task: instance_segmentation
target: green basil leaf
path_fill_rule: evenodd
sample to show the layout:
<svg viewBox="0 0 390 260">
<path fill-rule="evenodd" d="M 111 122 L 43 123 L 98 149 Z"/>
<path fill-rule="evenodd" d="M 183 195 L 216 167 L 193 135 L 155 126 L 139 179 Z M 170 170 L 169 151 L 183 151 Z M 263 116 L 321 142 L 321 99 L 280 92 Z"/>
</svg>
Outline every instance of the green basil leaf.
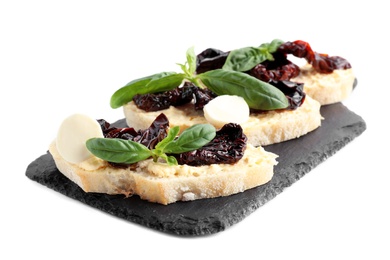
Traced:
<svg viewBox="0 0 390 260">
<path fill-rule="evenodd" d="M 155 149 L 163 151 L 165 147 L 168 143 L 172 142 L 178 134 L 180 130 L 180 128 L 179 126 L 175 126 L 169 130 L 168 135 L 155 146 Z"/>
<path fill-rule="evenodd" d="M 146 93 L 153 93 L 166 91 L 171 90 L 177 87 L 181 84 L 185 77 L 185 75 L 183 74 L 175 73 L 171 73 L 171 74 L 160 76 L 162 75 L 158 75 L 151 80 L 144 88 L 149 90 Z"/>
<path fill-rule="evenodd" d="M 269 43 L 264 43 L 259 46 L 261 47 L 247 47 L 234 50 L 230 52 L 225 63 L 222 68 L 226 70 L 240 71 L 241 72 L 247 71 L 253 68 L 260 63 L 266 60 L 274 60 L 272 53 L 276 51 L 283 42 L 282 40 L 276 39 Z"/>
<path fill-rule="evenodd" d="M 169 143 L 165 146 L 164 151 L 166 153 L 178 154 L 198 149 L 210 142 L 214 138 L 216 134 L 216 130 L 212 125 L 208 124 L 196 124 L 185 130 L 180 134 L 178 138 Z"/>
<path fill-rule="evenodd" d="M 89 151 L 96 156 L 102 159 L 110 162 L 119 163 L 131 164 L 137 162 L 147 159 L 152 156 L 152 152 L 145 146 L 139 143 L 133 141 L 121 139 L 111 138 L 92 138 L 86 141 L 86 146 Z"/>
<path fill-rule="evenodd" d="M 127 84 L 123 87 L 119 89 L 111 96 L 110 105 L 113 108 L 118 108 L 131 101 L 132 101 L 133 96 L 137 94 L 141 94 L 154 93 L 173 89 L 179 85 L 184 77 L 183 78 L 183 74 L 178 74 L 174 72 L 162 72 L 138 79 L 132 81 Z M 172 85 L 159 85 L 155 83 L 166 77 L 172 76 L 173 74 L 173 78 L 181 78 L 181 80 L 177 79 L 173 83 L 177 84 L 176 86 Z M 152 81 L 156 82 L 150 85 L 149 85 Z"/>
<path fill-rule="evenodd" d="M 242 71 L 247 71 L 251 69 L 260 63 L 267 59 L 267 53 L 266 49 L 259 48 L 253 47 L 244 47 L 246 48 L 237 49 L 230 52 L 222 68 L 222 69 L 226 70 L 239 71 L 244 72 Z"/>
<path fill-rule="evenodd" d="M 166 160 L 166 162 L 169 164 L 167 165 L 173 166 L 178 165 L 177 159 L 173 156 L 168 156 Z"/>
<path fill-rule="evenodd" d="M 179 65 L 179 66 L 183 72 L 186 72 L 184 73 L 188 74 L 188 72 L 186 64 L 182 64 L 178 63 L 176 64 Z"/>
<path fill-rule="evenodd" d="M 118 108 L 127 103 L 131 101 L 133 97 L 139 90 L 141 88 L 149 83 L 156 74 L 134 80 L 130 82 L 123 87 L 119 89 L 111 96 L 110 105 L 113 108 Z"/>
<path fill-rule="evenodd" d="M 195 73 L 196 69 L 196 56 L 194 51 L 194 47 L 192 47 L 187 50 L 186 55 L 188 67 L 188 71 L 190 74 L 191 75 Z"/>
<path fill-rule="evenodd" d="M 177 159 L 173 156 L 169 156 L 165 154 L 162 154 L 158 156 L 163 159 L 164 159 L 169 166 L 173 166 L 178 165 Z"/>
<path fill-rule="evenodd" d="M 273 53 L 277 51 L 276 50 L 280 47 L 280 45 L 284 43 L 282 40 L 278 39 L 274 39 L 271 43 L 264 43 L 260 45 L 260 48 L 265 48 L 267 49 L 269 53 Z"/>
<path fill-rule="evenodd" d="M 288 107 L 288 100 L 282 91 L 271 85 L 247 74 L 241 72 L 222 70 L 224 69 L 219 69 L 215 70 L 212 70 L 198 75 L 202 82 L 212 91 L 218 95 L 237 95 L 244 98 L 250 108 L 262 110 L 267 110 L 282 109 Z"/>
</svg>

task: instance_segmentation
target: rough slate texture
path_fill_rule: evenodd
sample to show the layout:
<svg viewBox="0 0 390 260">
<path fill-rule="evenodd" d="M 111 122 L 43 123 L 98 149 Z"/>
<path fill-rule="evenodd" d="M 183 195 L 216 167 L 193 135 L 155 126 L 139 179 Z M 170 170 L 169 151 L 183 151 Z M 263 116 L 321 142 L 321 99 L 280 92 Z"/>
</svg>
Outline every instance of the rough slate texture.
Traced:
<svg viewBox="0 0 390 260">
<path fill-rule="evenodd" d="M 279 163 L 275 168 L 274 178 L 268 183 L 259 187 L 231 196 L 211 199 L 206 199 L 188 202 L 179 202 L 165 206 L 144 201 L 135 196 L 126 199 L 121 195 L 116 196 L 92 193 L 86 193 L 75 184 L 62 175 L 56 168 L 53 160 L 50 154 L 43 155 L 29 165 L 26 172 L 27 177 L 61 193 L 115 216 L 161 231 L 173 234 L 185 236 L 205 235 L 222 231 L 243 219 L 255 210 L 273 198 L 295 182 L 324 160 L 335 153 L 349 142 L 359 135 L 367 128 L 363 119 L 349 110 L 340 103 L 321 107 L 321 114 L 325 118 L 320 128 L 298 139 L 264 147 L 268 151 L 273 152 L 279 155 Z M 117 126 L 126 126 L 123 119 L 117 122 Z"/>
</svg>

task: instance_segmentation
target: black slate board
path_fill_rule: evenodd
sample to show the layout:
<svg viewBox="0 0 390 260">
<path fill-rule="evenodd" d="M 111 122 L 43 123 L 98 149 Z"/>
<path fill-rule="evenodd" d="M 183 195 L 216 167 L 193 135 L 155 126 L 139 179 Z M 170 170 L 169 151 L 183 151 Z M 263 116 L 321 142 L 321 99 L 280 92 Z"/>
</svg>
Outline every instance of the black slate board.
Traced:
<svg viewBox="0 0 390 260">
<path fill-rule="evenodd" d="M 243 219 L 255 210 L 273 198 L 302 177 L 312 169 L 362 133 L 366 128 L 366 124 L 362 118 L 349 110 L 341 103 L 321 107 L 321 113 L 324 119 L 321 127 L 310 133 L 298 139 L 292 140 L 277 144 L 266 146 L 265 150 L 279 154 L 278 162 L 273 178 L 269 183 L 242 193 L 226 197 L 185 202 L 179 202 L 165 206 L 141 200 L 137 195 L 126 199 L 121 195 L 116 196 L 92 193 L 86 193 L 75 184 L 69 180 L 58 171 L 50 154 L 48 153 L 38 158 L 27 167 L 26 176 L 31 179 L 65 195 L 113 215 L 160 231 L 183 236 L 190 236 L 211 234 L 222 231 Z M 123 119 L 116 122 L 117 126 L 126 126 Z"/>
</svg>

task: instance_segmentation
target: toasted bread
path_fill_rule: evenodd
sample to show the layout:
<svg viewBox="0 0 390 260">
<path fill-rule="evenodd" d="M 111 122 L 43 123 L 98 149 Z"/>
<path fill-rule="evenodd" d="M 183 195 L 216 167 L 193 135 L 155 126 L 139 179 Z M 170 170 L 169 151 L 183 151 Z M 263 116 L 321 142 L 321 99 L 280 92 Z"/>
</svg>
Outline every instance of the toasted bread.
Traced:
<svg viewBox="0 0 390 260">
<path fill-rule="evenodd" d="M 348 98 L 351 93 L 352 93 L 355 77 L 352 69 L 343 69 L 335 70 L 331 73 L 328 74 L 316 72 L 311 65 L 307 64 L 300 68 L 300 74 L 296 77 L 291 79 L 291 81 L 302 83 L 304 83 L 304 89 L 305 93 L 311 97 L 316 100 L 322 105 L 326 105 L 335 103 L 343 101 Z"/>
<path fill-rule="evenodd" d="M 308 96 L 306 96 L 306 99 L 302 106 L 294 110 L 280 110 L 258 113 L 251 113 L 249 120 L 241 125 L 248 139 L 248 143 L 254 146 L 263 146 L 288 140 L 300 137 L 317 128 L 321 125 L 320 104 L 316 101 Z M 181 106 L 175 107 L 171 106 L 170 108 L 164 110 L 153 112 L 146 112 L 135 105 L 134 102 L 130 102 L 123 107 L 127 124 L 137 129 L 142 129 L 146 128 L 151 124 L 158 114 L 163 113 L 170 119 L 170 126 L 180 126 L 182 130 L 199 123 L 207 123 L 202 111 L 196 111 L 191 103 Z"/>
<path fill-rule="evenodd" d="M 114 167 L 107 162 L 94 156 L 87 160 L 77 164 L 70 163 L 62 158 L 58 152 L 55 141 L 48 147 L 51 154 L 59 171 L 75 183 L 86 192 L 91 192 L 111 194 L 137 195 L 142 199 L 166 205 L 178 201 L 186 201 L 232 195 L 266 183 L 272 179 L 274 166 L 277 162 L 277 155 L 266 151 L 260 147 L 256 148 L 248 144 L 242 159 L 234 164 L 216 164 L 200 166 L 179 165 L 175 166 L 170 166 L 165 163 L 155 162 L 151 159 L 145 160 L 126 168 L 120 168 Z"/>
</svg>

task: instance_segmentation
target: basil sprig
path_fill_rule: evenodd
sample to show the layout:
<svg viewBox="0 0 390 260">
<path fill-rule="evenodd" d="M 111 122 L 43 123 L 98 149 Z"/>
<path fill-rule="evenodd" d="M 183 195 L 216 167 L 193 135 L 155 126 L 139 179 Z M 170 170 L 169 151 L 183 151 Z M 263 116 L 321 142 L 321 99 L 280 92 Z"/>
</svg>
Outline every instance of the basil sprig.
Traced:
<svg viewBox="0 0 390 260">
<path fill-rule="evenodd" d="M 130 82 L 123 87 L 119 89 L 111 96 L 110 105 L 113 108 L 118 108 L 131 101 L 136 94 L 143 94 L 154 93 L 172 90 L 178 86 L 186 79 L 190 81 L 194 81 L 194 76 L 196 68 L 196 57 L 193 46 L 187 50 L 186 56 L 187 60 L 185 64 L 178 64 L 181 68 L 184 73 L 168 72 L 164 72 L 155 74 L 142 78 L 134 80 Z"/>
<path fill-rule="evenodd" d="M 86 146 L 89 151 L 97 157 L 110 162 L 117 163 L 131 164 L 139 161 L 144 160 L 152 156 L 151 151 L 145 146 L 139 143 L 132 141 L 116 138 L 92 138 L 86 141 Z"/>
<path fill-rule="evenodd" d="M 283 41 L 275 40 L 270 43 L 264 44 L 257 48 L 245 48 L 234 51 L 232 51 L 233 55 L 226 62 L 222 69 L 214 70 L 199 74 L 196 74 L 196 56 L 193 48 L 189 48 L 186 53 L 186 64 L 178 64 L 184 73 L 166 72 L 160 73 L 132 81 L 118 90 L 112 95 L 110 103 L 112 108 L 117 108 L 131 101 L 135 94 L 139 94 L 156 93 L 171 90 L 177 87 L 184 81 L 189 81 L 201 88 L 207 87 L 218 95 L 237 95 L 243 97 L 247 102 L 250 108 L 264 110 L 282 109 L 288 107 L 288 101 L 284 94 L 278 88 L 240 71 L 246 71 L 248 67 L 253 66 L 267 59 L 273 59 L 271 52 L 274 53 Z"/>
<path fill-rule="evenodd" d="M 180 85 L 184 78 L 184 74 L 181 74 L 173 72 L 163 72 L 155 74 L 142 78 L 134 80 L 130 82 L 123 87 L 117 90 L 111 97 L 110 104 L 112 108 L 118 108 L 127 103 L 131 101 L 134 95 L 139 94 L 144 94 L 161 92 L 170 90 L 175 88 Z"/>
<path fill-rule="evenodd" d="M 203 146 L 211 141 L 215 137 L 216 133 L 215 129 L 212 125 L 208 124 L 195 124 L 182 132 L 177 139 L 171 141 L 164 145 L 164 152 L 169 153 L 176 154 L 180 154 L 186 152 L 195 150 Z M 156 147 L 159 148 L 158 144 Z"/>
<path fill-rule="evenodd" d="M 250 70 L 258 64 L 266 60 L 274 61 L 273 54 L 283 42 L 283 41 L 276 39 L 270 43 L 266 43 L 262 44 L 258 47 L 248 47 L 232 50 L 229 54 L 222 68 L 222 69 L 226 70 L 241 71 L 241 72 Z"/>
<path fill-rule="evenodd" d="M 190 80 L 192 78 L 195 73 L 196 69 L 196 57 L 193 46 L 186 51 L 186 63 L 184 64 L 178 64 Z"/>
<path fill-rule="evenodd" d="M 109 162 L 130 164 L 151 158 L 156 161 L 160 158 L 166 161 L 168 165 L 178 165 L 176 158 L 166 154 L 178 154 L 198 149 L 210 142 L 216 136 L 216 130 L 211 124 L 198 124 L 184 130 L 178 137 L 176 137 L 180 130 L 179 126 L 175 126 L 169 130 L 167 137 L 162 140 L 156 145 L 154 149 L 150 149 L 142 144 L 129 140 L 114 138 L 92 138 L 86 141 L 86 148 L 93 154 L 98 157 Z"/>
<path fill-rule="evenodd" d="M 244 98 L 250 108 L 262 110 L 272 110 L 286 108 L 288 105 L 288 101 L 284 93 L 270 84 L 257 79 L 245 73 L 233 71 L 228 71 L 221 69 L 213 70 L 200 74 L 199 77 L 204 84 L 212 91 L 218 95 L 237 95 Z"/>
</svg>

